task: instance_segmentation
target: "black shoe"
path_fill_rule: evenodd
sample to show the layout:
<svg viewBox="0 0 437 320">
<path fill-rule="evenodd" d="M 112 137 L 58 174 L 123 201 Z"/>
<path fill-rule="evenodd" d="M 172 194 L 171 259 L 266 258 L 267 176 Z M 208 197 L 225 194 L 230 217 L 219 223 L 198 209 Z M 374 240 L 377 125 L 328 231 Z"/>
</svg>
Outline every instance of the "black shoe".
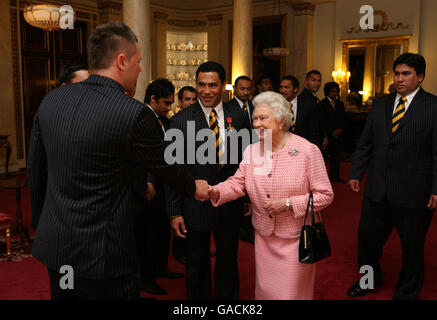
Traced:
<svg viewBox="0 0 437 320">
<path fill-rule="evenodd" d="M 141 288 L 143 290 L 150 294 L 164 295 L 167 294 L 167 291 L 160 287 L 155 281 L 151 281 L 151 282 L 144 283 Z"/>
<path fill-rule="evenodd" d="M 360 286 L 359 282 L 356 282 L 349 288 L 347 292 L 348 296 L 355 298 L 356 297 L 360 297 L 364 296 L 369 293 L 373 293 L 374 291 L 374 289 L 362 289 Z M 381 286 L 379 285 L 374 287 L 376 288 L 375 289 Z"/>
<path fill-rule="evenodd" d="M 180 255 L 182 256 L 174 256 L 174 259 L 178 262 L 185 265 L 187 264 L 187 260 L 186 256 Z"/>
<path fill-rule="evenodd" d="M 168 269 L 164 271 L 157 274 L 157 277 L 164 278 L 172 279 L 176 279 L 184 277 L 184 274 L 182 273 L 178 273 L 170 271 Z"/>
</svg>

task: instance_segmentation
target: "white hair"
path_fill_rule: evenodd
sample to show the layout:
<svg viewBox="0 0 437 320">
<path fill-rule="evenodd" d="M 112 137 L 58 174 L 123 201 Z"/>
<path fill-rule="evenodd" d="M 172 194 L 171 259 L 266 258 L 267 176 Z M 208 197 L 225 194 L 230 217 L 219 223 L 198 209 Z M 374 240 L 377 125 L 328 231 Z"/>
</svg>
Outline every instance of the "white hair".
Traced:
<svg viewBox="0 0 437 320">
<path fill-rule="evenodd" d="M 272 91 L 267 91 L 257 95 L 252 102 L 255 108 L 261 106 L 269 108 L 273 113 L 275 119 L 279 122 L 284 120 L 284 126 L 285 132 L 291 126 L 292 116 L 290 110 L 290 105 L 288 101 L 280 94 Z"/>
</svg>

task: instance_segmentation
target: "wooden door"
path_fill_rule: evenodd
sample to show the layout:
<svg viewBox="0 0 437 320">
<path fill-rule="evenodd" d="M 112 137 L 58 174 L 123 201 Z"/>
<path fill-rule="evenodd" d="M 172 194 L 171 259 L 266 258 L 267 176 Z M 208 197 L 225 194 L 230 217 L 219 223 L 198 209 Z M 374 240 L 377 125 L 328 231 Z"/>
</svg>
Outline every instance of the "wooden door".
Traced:
<svg viewBox="0 0 437 320">
<path fill-rule="evenodd" d="M 81 58 L 86 59 L 87 22 L 77 20 L 74 25 L 75 29 L 69 30 L 62 30 L 49 32 L 32 26 L 26 23 L 21 13 L 21 38 L 23 85 L 23 99 L 26 149 L 27 151 L 33 122 L 33 118 L 38 108 L 41 101 L 48 92 L 56 87 L 58 74 L 61 68 L 66 64 Z"/>
</svg>

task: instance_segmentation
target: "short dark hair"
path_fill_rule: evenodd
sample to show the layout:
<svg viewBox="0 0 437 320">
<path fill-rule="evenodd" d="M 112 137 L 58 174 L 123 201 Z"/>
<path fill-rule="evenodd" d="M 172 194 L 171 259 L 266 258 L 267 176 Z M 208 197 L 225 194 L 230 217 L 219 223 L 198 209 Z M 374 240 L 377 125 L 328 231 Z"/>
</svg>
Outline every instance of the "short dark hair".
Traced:
<svg viewBox="0 0 437 320">
<path fill-rule="evenodd" d="M 184 91 L 189 91 L 197 94 L 197 91 L 191 86 L 185 86 L 181 88 L 178 92 L 178 97 L 182 102 L 183 98 L 183 95 Z"/>
<path fill-rule="evenodd" d="M 209 62 L 202 63 L 198 68 L 196 71 L 196 81 L 197 81 L 199 73 L 202 72 L 214 72 L 218 73 L 219 79 L 221 80 L 222 84 L 224 84 L 226 80 L 226 72 L 224 68 L 221 64 L 211 61 L 207 61 Z"/>
<path fill-rule="evenodd" d="M 136 51 L 135 44 L 139 41 L 130 28 L 118 20 L 117 22 L 111 22 L 98 26 L 92 33 L 87 42 L 88 62 L 90 70 L 96 70 L 105 69 L 109 67 L 112 61 L 119 52 L 125 52 L 129 59 Z"/>
<path fill-rule="evenodd" d="M 161 98 L 166 98 L 168 97 L 175 92 L 175 88 L 173 84 L 167 79 L 163 78 L 158 78 L 152 82 L 147 86 L 145 94 L 144 103 L 149 104 L 150 104 L 151 98 L 154 94 L 156 100 L 160 99 Z"/>
<path fill-rule="evenodd" d="M 306 77 L 307 80 L 311 75 L 312 74 L 316 74 L 321 76 L 321 73 L 317 70 L 313 69 L 315 70 L 309 70 L 311 71 L 307 72 Z"/>
<path fill-rule="evenodd" d="M 294 88 L 299 88 L 299 83 L 298 79 L 295 76 L 291 75 L 286 75 L 280 79 L 282 80 L 280 81 L 287 80 L 291 81 L 292 84 Z"/>
<path fill-rule="evenodd" d="M 340 88 L 338 83 L 334 82 L 327 82 L 326 84 L 325 82 L 324 88 L 324 92 L 325 96 L 329 96 L 328 95 L 331 90 L 331 89 L 336 88 L 337 88 L 339 92 L 340 90 Z"/>
<path fill-rule="evenodd" d="M 422 74 L 425 76 L 426 64 L 425 60 L 423 56 L 419 54 L 409 53 L 403 53 L 394 61 L 393 68 L 393 72 L 398 64 L 405 64 L 415 69 L 417 75 Z"/>
<path fill-rule="evenodd" d="M 252 82 L 252 79 L 250 77 L 243 75 L 238 77 L 237 77 L 234 83 L 234 86 L 237 87 L 238 81 L 243 80 L 244 80 Z"/>
<path fill-rule="evenodd" d="M 257 85 L 261 85 L 263 80 L 266 79 L 270 79 L 268 80 L 272 81 L 271 77 L 266 75 L 262 75 L 257 81 Z"/>
<path fill-rule="evenodd" d="M 80 59 L 68 64 L 64 65 L 61 69 L 58 75 L 58 81 L 57 83 L 60 87 L 63 83 L 67 84 L 71 83 L 71 81 L 74 77 L 74 73 L 79 70 L 88 70 L 88 65 L 86 61 L 82 59 Z"/>
</svg>

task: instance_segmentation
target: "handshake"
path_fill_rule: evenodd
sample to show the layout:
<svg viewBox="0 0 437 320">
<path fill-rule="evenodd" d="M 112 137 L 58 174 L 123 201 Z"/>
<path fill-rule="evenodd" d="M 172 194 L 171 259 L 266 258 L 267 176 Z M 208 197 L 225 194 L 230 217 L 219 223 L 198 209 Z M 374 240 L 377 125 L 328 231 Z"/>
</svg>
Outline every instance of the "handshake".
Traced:
<svg viewBox="0 0 437 320">
<path fill-rule="evenodd" d="M 217 202 L 220 197 L 220 193 L 214 186 L 210 186 L 206 180 L 195 180 L 196 187 L 195 196 L 194 196 L 196 200 L 201 201 L 206 201 L 210 199 Z"/>
</svg>

